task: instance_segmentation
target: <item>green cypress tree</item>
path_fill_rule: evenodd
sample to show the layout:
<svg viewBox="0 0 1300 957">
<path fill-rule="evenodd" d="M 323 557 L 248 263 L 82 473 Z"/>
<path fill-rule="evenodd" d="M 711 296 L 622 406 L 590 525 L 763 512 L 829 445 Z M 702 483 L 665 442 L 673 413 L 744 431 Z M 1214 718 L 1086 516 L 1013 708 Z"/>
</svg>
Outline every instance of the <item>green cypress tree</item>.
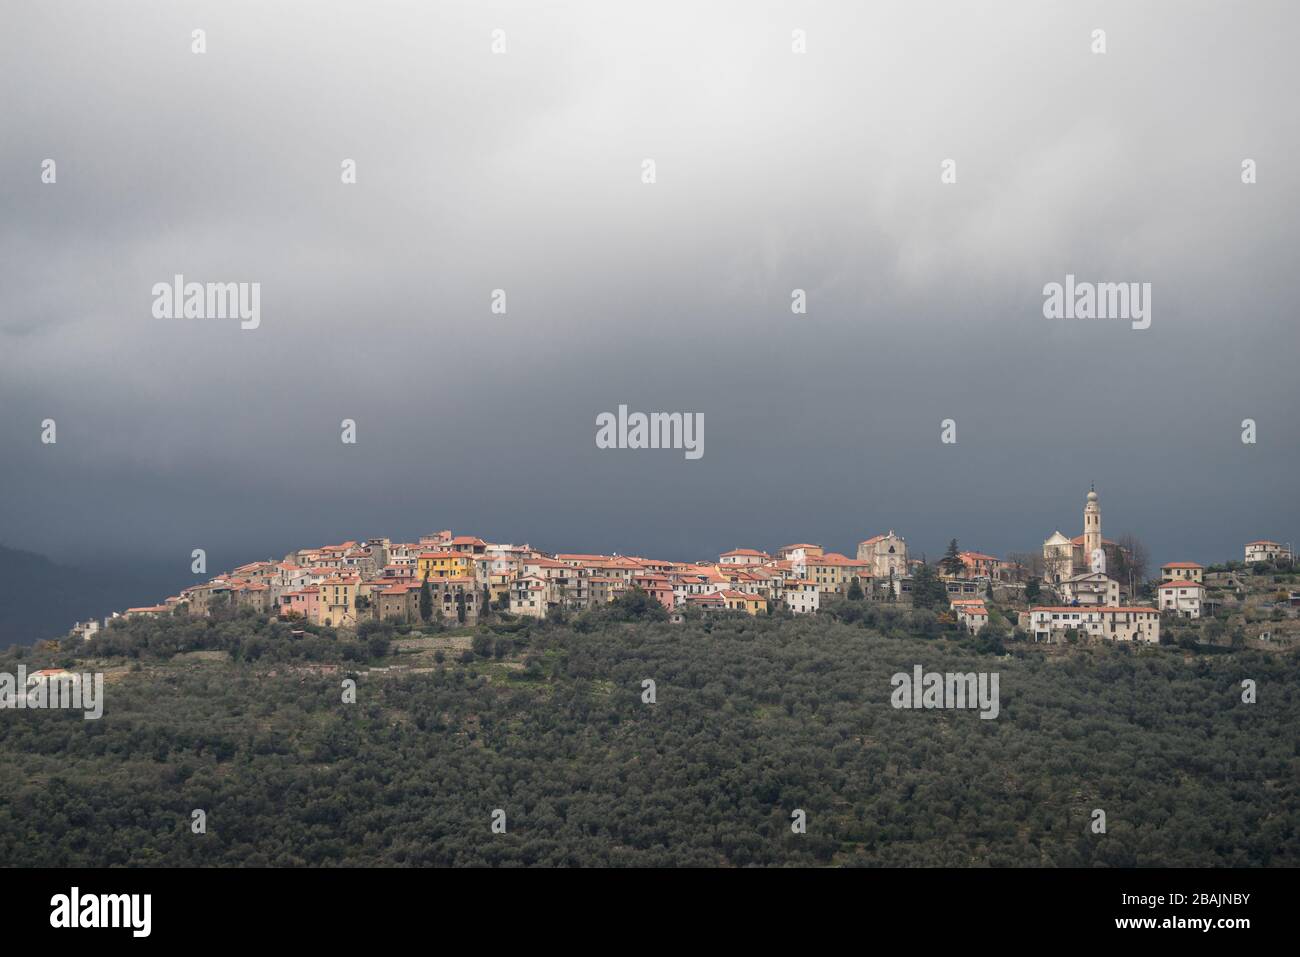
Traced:
<svg viewBox="0 0 1300 957">
<path fill-rule="evenodd" d="M 427 572 L 423 580 L 420 592 L 419 601 L 419 611 L 422 622 L 429 623 L 432 617 L 432 593 Z"/>
<path fill-rule="evenodd" d="M 944 571 L 950 575 L 955 577 L 961 574 L 964 570 L 964 563 L 961 558 L 957 540 L 955 538 L 951 540 L 946 552 L 940 564 Z"/>
</svg>

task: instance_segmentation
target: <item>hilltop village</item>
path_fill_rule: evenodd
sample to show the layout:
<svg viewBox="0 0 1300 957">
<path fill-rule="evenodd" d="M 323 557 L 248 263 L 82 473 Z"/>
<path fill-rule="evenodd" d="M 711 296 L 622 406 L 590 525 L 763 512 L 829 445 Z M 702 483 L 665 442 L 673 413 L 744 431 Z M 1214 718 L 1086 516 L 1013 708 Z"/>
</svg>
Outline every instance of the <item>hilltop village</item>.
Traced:
<svg viewBox="0 0 1300 957">
<path fill-rule="evenodd" d="M 906 539 L 892 530 L 862 540 L 851 558 L 811 543 L 788 544 L 771 553 L 752 548 L 734 548 L 713 561 L 679 562 L 623 555 L 548 553 L 523 545 L 493 543 L 444 530 L 409 543 L 378 538 L 296 550 L 279 560 L 253 561 L 152 606 L 132 608 L 107 618 L 171 615 L 212 616 L 217 610 L 248 609 L 259 614 L 335 628 L 356 628 L 367 622 L 473 625 L 492 614 L 539 618 L 591 610 L 638 590 L 677 620 L 692 612 L 815 615 L 828 603 L 844 601 L 886 602 L 930 608 L 975 636 L 993 621 L 1039 643 L 1090 636 L 1121 641 L 1159 643 L 1162 622 L 1195 620 L 1218 613 L 1226 602 L 1242 602 L 1250 570 L 1291 570 L 1291 546 L 1263 539 L 1245 544 L 1243 564 L 1229 563 L 1217 572 L 1191 561 L 1171 560 L 1160 566 L 1158 580 L 1149 577 L 1138 542 L 1117 543 L 1103 537 L 1099 495 L 1091 489 L 1085 499 L 1082 534 L 1070 537 L 1057 530 L 1043 542 L 1041 553 L 1000 557 L 959 549 L 955 540 L 937 564 L 909 555 Z M 1285 590 L 1270 596 L 1271 621 L 1295 618 L 1300 593 Z M 100 621 L 78 622 L 72 632 L 88 639 L 100 631 Z"/>
</svg>

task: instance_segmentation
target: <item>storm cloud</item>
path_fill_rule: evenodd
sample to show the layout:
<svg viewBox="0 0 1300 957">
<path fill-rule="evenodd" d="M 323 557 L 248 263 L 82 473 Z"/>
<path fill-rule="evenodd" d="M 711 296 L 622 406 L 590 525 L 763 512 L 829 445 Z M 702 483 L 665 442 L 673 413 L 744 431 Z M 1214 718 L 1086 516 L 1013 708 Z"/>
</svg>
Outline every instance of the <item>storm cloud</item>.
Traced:
<svg viewBox="0 0 1300 957">
<path fill-rule="evenodd" d="M 1076 535 L 1089 482 L 1102 494 L 1106 535 L 1135 532 L 1159 560 L 1239 558 L 1244 540 L 1294 537 L 1300 430 L 1296 420 L 1297 64 L 1291 48 L 1300 17 L 1293 3 L 446 3 L 54 2 L 9 8 L 0 29 L 0 541 L 57 557 L 188 558 L 193 546 L 239 561 L 368 534 L 405 539 L 442 527 L 542 548 L 704 558 L 726 548 L 812 540 L 840 550 L 889 527 L 932 556 L 951 538 L 992 553 L 1035 549 L 1056 527 Z M 595 447 L 596 415 L 619 406 L 703 415 L 707 454 Z M 1043 287 L 1070 274 L 1092 281 L 1151 283 L 1152 324 L 1044 318 Z M 179 274 L 198 282 L 260 282 L 261 324 L 154 317 L 151 288 Z M 808 314 L 791 314 L 791 290 L 807 290 Z M 1257 420 L 1258 444 L 1242 445 L 1242 419 Z M 341 420 L 356 420 L 357 444 L 339 442 Z M 957 444 L 940 443 L 941 420 L 957 421 Z M 40 443 L 45 418 L 57 421 L 57 445 Z M 941 161 L 956 160 L 957 183 L 940 183 Z M 1258 183 L 1240 182 L 1244 158 L 1258 163 Z M 490 312 L 493 289 L 508 294 L 506 315 Z M 343 160 L 356 160 L 356 185 L 340 183 Z M 793 29 L 806 30 L 807 54 L 791 53 Z M 57 184 L 41 183 L 44 159 L 57 161 Z M 1095 28 L 1106 30 L 1107 53 L 1089 51 Z M 504 30 L 508 53 L 491 53 L 492 30 Z M 202 28 L 208 51 L 191 53 L 191 30 Z M 640 181 L 645 158 L 656 162 L 655 184 Z"/>
</svg>

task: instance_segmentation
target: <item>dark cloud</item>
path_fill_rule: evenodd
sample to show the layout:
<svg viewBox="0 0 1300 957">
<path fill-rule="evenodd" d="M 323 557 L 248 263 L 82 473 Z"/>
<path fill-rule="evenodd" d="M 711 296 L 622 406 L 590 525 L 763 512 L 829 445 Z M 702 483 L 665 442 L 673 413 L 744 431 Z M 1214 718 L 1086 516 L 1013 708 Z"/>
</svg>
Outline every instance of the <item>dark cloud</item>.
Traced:
<svg viewBox="0 0 1300 957">
<path fill-rule="evenodd" d="M 1088 481 L 1102 490 L 1106 531 L 1143 535 L 1157 559 L 1238 557 L 1245 539 L 1292 536 L 1297 517 L 1294 268 L 1297 250 L 1292 6 L 1160 3 L 1091 5 L 903 3 L 866 11 L 853 4 L 447 4 L 51 3 L 11 10 L 0 36 L 0 403 L 0 526 L 8 543 L 56 555 L 181 555 L 200 545 L 239 559 L 368 533 L 407 537 L 444 525 L 535 546 L 700 557 L 724 547 L 815 540 L 841 548 L 890 526 L 933 553 L 950 537 L 992 552 L 1034 548 L 1056 527 L 1076 533 Z M 1153 326 L 1043 319 L 1041 287 L 1065 277 L 1153 283 Z M 261 282 L 262 326 L 152 318 L 150 287 L 178 272 L 193 280 Z M 595 415 L 618 407 L 704 413 L 706 455 L 596 450 Z M 958 160 L 958 185 L 939 186 L 939 160 Z M 59 421 L 58 446 L 38 443 L 40 419 Z M 1239 184 L 1241 158 L 1259 161 L 1259 185 Z M 340 419 L 358 420 L 358 446 L 338 442 Z M 58 159 L 58 186 L 39 184 L 42 158 Z M 791 28 L 808 30 L 810 53 L 789 54 Z M 488 313 L 491 289 L 507 289 L 509 315 Z M 794 287 L 809 291 L 809 316 L 789 314 Z M 958 445 L 939 445 L 941 419 L 958 420 Z M 505 28 L 511 52 L 490 56 L 489 32 Z M 1092 28 L 1107 29 L 1109 53 L 1087 53 Z M 360 164 L 356 187 L 338 183 L 345 156 Z M 1259 421 L 1259 445 L 1239 442 L 1244 417 Z M 192 28 L 208 30 L 208 53 L 189 53 Z M 659 164 L 654 187 L 638 182 L 643 157 Z"/>
</svg>

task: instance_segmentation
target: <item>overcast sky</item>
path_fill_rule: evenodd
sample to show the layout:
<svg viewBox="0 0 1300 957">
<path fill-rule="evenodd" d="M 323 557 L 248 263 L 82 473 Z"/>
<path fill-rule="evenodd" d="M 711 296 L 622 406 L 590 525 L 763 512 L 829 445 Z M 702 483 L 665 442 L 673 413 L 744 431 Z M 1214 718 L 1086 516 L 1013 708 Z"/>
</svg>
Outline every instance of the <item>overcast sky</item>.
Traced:
<svg viewBox="0 0 1300 957">
<path fill-rule="evenodd" d="M 0 47 L 0 543 L 59 557 L 188 558 L 195 546 L 229 563 L 371 534 L 407 540 L 441 527 L 542 548 L 702 558 L 727 548 L 815 541 L 840 550 L 891 527 L 933 557 L 950 539 L 996 554 L 1037 548 L 1054 529 L 1080 534 L 1085 491 L 1096 482 L 1108 538 L 1135 532 L 1158 560 L 1239 558 L 1245 540 L 1297 537 L 1297 254 L 1297 6 L 1293 3 L 693 3 L 45 2 L 5 10 Z M 1152 324 L 1043 318 L 1043 286 L 1070 273 L 1082 280 L 1152 283 Z M 151 288 L 178 273 L 193 281 L 261 283 L 261 328 L 241 331 L 237 320 L 155 319 Z M 702 413 L 706 453 L 596 449 L 594 418 L 618 408 Z M 807 289 L 808 315 L 790 313 L 792 289 Z M 1242 159 L 1258 162 L 1258 184 L 1241 184 Z M 1241 443 L 1242 419 L 1257 420 L 1258 444 Z M 342 419 L 357 420 L 357 444 L 340 442 Z M 942 419 L 957 421 L 957 444 L 940 443 Z M 344 158 L 357 160 L 357 184 L 339 182 Z M 508 314 L 488 310 L 495 288 L 507 290 Z M 945 158 L 957 160 L 957 184 L 939 182 Z M 791 53 L 791 30 L 806 30 L 807 54 Z M 57 444 L 40 443 L 44 418 L 57 421 Z M 1092 29 L 1106 30 L 1106 54 L 1090 53 Z M 57 160 L 57 184 L 41 183 L 43 159 Z M 207 53 L 191 53 L 193 29 L 206 29 Z M 507 54 L 491 53 L 492 30 L 505 30 Z M 640 181 L 645 158 L 656 161 L 657 183 Z"/>
</svg>

